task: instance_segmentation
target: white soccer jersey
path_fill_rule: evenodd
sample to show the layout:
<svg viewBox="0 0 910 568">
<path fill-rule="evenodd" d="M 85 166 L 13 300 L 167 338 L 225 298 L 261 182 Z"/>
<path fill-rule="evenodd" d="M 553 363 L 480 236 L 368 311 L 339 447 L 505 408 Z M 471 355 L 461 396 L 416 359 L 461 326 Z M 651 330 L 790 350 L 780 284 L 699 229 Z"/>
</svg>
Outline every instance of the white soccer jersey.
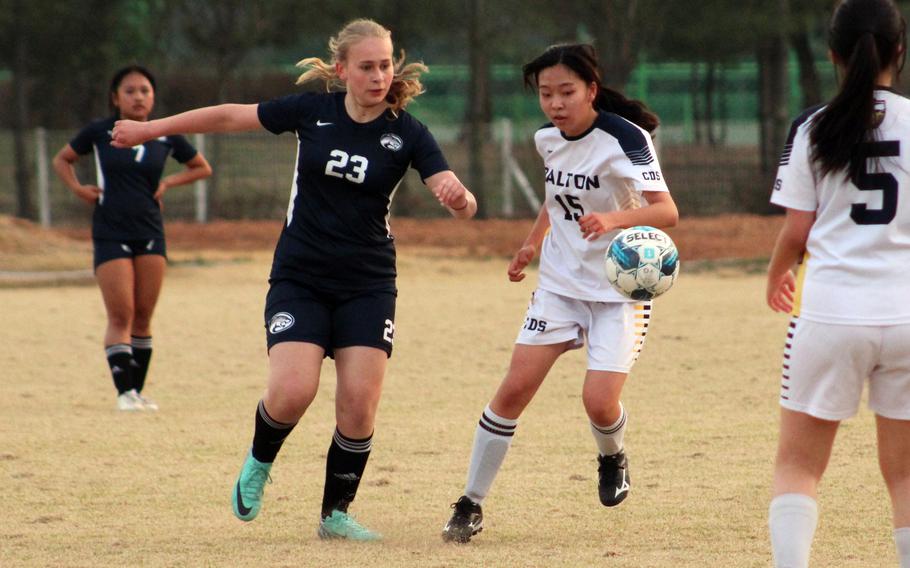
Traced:
<svg viewBox="0 0 910 568">
<path fill-rule="evenodd" d="M 905 278 L 902 270 L 910 264 L 910 165 L 910 101 L 887 90 L 875 90 L 876 113 L 882 119 L 872 141 L 861 144 L 854 153 L 855 159 L 863 159 L 865 167 L 856 185 L 846 179 L 844 170 L 817 179 L 810 158 L 809 126 L 814 113 L 808 112 L 794 122 L 781 162 L 771 202 L 792 209 L 816 212 L 816 219 L 809 233 L 800 300 L 795 309 L 800 317 L 824 323 L 866 325 L 910 324 L 910 278 Z"/>
<path fill-rule="evenodd" d="M 667 191 L 650 136 L 646 131 L 616 114 L 600 111 L 591 129 L 577 137 L 565 137 L 556 126 L 548 124 L 535 133 L 536 147 L 544 162 L 546 195 L 545 203 L 552 227 L 544 239 L 540 259 L 539 287 L 554 293 L 588 301 L 631 301 L 614 290 L 606 278 L 604 264 L 605 253 L 617 230 L 590 241 L 583 239 L 577 219 L 588 213 L 633 209 L 641 206 L 641 191 Z"/>
</svg>

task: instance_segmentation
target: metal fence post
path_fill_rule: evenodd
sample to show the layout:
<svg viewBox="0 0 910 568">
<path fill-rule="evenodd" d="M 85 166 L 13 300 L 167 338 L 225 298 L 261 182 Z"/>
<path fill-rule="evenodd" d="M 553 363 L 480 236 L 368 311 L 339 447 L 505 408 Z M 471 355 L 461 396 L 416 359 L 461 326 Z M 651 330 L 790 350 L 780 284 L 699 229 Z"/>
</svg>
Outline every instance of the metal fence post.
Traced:
<svg viewBox="0 0 910 568">
<path fill-rule="evenodd" d="M 510 169 L 510 158 L 512 154 L 512 125 L 511 120 L 507 118 L 503 118 L 500 122 L 501 126 L 501 134 L 502 138 L 501 143 L 502 185 L 502 215 L 507 218 L 514 217 L 514 212 L 512 176 Z"/>
<path fill-rule="evenodd" d="M 205 223 L 208 221 L 207 202 L 207 183 L 205 179 L 201 179 L 196 181 L 194 185 L 195 199 L 195 220 L 199 223 Z M 204 134 L 198 133 L 194 135 L 194 141 L 196 148 L 199 153 L 204 154 L 205 148 L 205 138 Z"/>
<path fill-rule="evenodd" d="M 46 227 L 51 227 L 51 208 L 49 191 L 48 172 L 47 145 L 47 130 L 43 127 L 36 127 L 35 132 L 36 154 L 36 169 L 37 185 L 39 205 L 39 217 L 41 226 Z"/>
</svg>

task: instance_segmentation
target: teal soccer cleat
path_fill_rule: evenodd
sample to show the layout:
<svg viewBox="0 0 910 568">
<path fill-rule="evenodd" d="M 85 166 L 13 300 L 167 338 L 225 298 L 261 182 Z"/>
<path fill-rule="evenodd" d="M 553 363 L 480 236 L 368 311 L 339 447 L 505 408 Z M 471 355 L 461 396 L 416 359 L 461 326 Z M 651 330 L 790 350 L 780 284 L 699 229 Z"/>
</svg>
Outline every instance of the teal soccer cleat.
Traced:
<svg viewBox="0 0 910 568">
<path fill-rule="evenodd" d="M 248 454 L 234 487 L 232 495 L 232 506 L 234 515 L 242 521 L 251 521 L 256 518 L 261 508 L 265 482 L 271 481 L 269 473 L 273 463 L 265 463 L 257 461 L 251 454 Z"/>
<path fill-rule="evenodd" d="M 381 540 L 381 535 L 367 529 L 358 523 L 355 519 L 344 512 L 335 509 L 330 516 L 322 519 L 319 526 L 318 535 L 321 539 L 346 539 L 356 541 L 374 541 Z"/>
</svg>

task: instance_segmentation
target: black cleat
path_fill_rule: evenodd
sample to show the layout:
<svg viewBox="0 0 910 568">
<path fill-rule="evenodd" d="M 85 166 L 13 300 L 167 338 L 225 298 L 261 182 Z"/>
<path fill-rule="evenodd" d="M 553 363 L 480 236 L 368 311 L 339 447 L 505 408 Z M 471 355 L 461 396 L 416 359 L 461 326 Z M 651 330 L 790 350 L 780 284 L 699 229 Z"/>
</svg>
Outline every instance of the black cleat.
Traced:
<svg viewBox="0 0 910 568">
<path fill-rule="evenodd" d="M 469 542 L 470 538 L 483 530 L 482 524 L 483 520 L 482 510 L 480 505 L 472 501 L 466 496 L 462 496 L 457 502 L 452 504 L 454 512 L 451 518 L 445 526 L 442 532 L 443 541 L 450 542 L 465 543 Z"/>
<path fill-rule="evenodd" d="M 620 451 L 616 454 L 608 456 L 598 456 L 599 483 L 598 487 L 600 500 L 603 505 L 607 507 L 617 506 L 628 496 L 630 489 L 630 478 L 628 470 L 628 461 L 624 452 Z"/>
</svg>

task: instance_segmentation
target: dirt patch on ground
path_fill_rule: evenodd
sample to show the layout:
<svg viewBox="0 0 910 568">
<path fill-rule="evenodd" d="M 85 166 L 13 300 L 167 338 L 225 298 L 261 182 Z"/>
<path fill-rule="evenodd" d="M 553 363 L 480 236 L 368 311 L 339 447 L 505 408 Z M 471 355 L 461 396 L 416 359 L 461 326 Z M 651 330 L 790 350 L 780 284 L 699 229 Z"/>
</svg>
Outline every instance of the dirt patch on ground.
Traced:
<svg viewBox="0 0 910 568">
<path fill-rule="evenodd" d="M 461 222 L 449 219 L 419 219 L 402 218 L 391 221 L 398 247 L 403 251 L 428 251 L 434 254 L 458 256 L 510 256 L 523 241 L 532 224 L 532 220 L 476 220 Z M 668 231 L 677 244 L 683 260 L 750 259 L 768 257 L 783 219 L 779 216 L 724 215 L 716 217 L 683 219 L 678 226 Z M 84 268 L 84 259 L 90 256 L 89 227 L 46 229 L 29 222 L 0 216 L 0 270 L 35 270 L 61 263 L 68 268 L 65 258 L 76 257 Z M 282 227 L 281 221 L 216 221 L 204 224 L 177 221 L 167 223 L 168 248 L 173 252 L 270 250 L 274 247 Z"/>
<path fill-rule="evenodd" d="M 86 258 L 91 259 L 91 244 L 84 239 L 75 239 L 58 231 L 46 229 L 28 221 L 0 215 L 0 271 L 45 271 L 86 269 Z"/>
</svg>

